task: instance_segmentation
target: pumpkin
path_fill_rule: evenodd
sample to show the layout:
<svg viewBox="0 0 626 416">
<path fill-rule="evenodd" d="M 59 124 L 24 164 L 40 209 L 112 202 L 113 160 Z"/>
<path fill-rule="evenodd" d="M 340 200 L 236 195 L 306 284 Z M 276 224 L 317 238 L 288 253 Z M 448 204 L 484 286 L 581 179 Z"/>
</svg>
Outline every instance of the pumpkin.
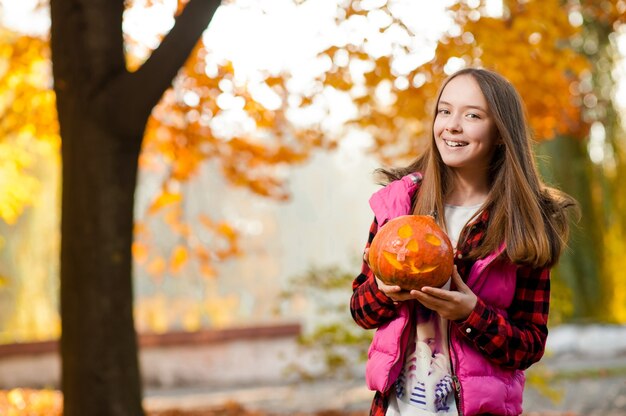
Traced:
<svg viewBox="0 0 626 416">
<path fill-rule="evenodd" d="M 440 287 L 444 285 L 451 276 L 453 268 L 453 253 L 451 243 L 447 235 L 438 225 L 431 216 L 419 215 L 404 215 L 390 220 L 380 228 L 372 241 L 369 251 L 369 265 L 376 276 L 384 283 L 390 285 L 396 285 L 406 290 L 419 289 L 424 286 Z"/>
</svg>

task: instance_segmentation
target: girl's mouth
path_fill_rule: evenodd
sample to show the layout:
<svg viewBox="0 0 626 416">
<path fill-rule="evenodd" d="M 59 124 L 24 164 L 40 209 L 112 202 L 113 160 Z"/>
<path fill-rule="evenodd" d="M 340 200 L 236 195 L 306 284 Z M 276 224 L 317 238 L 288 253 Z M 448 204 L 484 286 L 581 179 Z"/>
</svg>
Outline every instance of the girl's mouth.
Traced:
<svg viewBox="0 0 626 416">
<path fill-rule="evenodd" d="M 469 143 L 461 141 L 455 141 L 443 139 L 444 142 L 447 146 L 452 147 L 463 147 L 468 145 Z"/>
</svg>

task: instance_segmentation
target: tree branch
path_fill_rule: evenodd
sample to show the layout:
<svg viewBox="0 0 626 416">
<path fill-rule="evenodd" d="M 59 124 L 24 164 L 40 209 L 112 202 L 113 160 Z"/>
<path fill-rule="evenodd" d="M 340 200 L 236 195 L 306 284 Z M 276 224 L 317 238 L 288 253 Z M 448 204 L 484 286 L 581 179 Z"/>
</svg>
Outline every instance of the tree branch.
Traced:
<svg viewBox="0 0 626 416">
<path fill-rule="evenodd" d="M 132 137 L 141 137 L 148 118 L 153 108 L 158 102 L 164 93 L 171 85 L 174 78 L 187 59 L 221 3 L 219 0 L 190 0 L 182 12 L 177 18 L 174 26 L 157 49 L 152 54 L 139 70 L 133 73 L 126 72 L 111 82 L 105 94 L 108 98 L 101 97 L 106 101 L 105 110 L 107 124 L 127 138 Z"/>
</svg>

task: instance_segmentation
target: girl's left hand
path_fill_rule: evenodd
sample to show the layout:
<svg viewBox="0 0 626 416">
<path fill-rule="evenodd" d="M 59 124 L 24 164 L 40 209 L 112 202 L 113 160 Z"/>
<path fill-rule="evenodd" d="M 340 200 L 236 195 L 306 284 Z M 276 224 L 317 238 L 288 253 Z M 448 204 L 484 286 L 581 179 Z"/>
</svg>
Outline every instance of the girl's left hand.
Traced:
<svg viewBox="0 0 626 416">
<path fill-rule="evenodd" d="M 410 294 L 426 307 L 435 311 L 442 317 L 449 320 L 465 320 L 474 309 L 477 302 L 477 297 L 461 278 L 455 265 L 452 276 L 452 284 L 456 286 L 456 290 L 448 290 L 432 287 L 425 286 L 420 290 L 412 290 Z"/>
</svg>

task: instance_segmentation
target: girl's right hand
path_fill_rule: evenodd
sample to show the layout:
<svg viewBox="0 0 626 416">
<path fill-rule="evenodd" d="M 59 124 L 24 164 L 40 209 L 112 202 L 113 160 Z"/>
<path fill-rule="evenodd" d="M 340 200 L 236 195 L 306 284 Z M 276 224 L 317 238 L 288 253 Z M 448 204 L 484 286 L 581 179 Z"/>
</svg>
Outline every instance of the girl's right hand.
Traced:
<svg viewBox="0 0 626 416">
<path fill-rule="evenodd" d="M 384 283 L 377 277 L 375 277 L 378 288 L 388 297 L 393 300 L 395 304 L 402 301 L 408 300 L 413 298 L 409 291 L 403 290 L 398 286 L 394 285 L 388 285 Z M 369 248 L 365 248 L 363 256 L 363 260 L 370 268 L 369 261 Z"/>
<path fill-rule="evenodd" d="M 393 300 L 395 304 L 402 301 L 414 298 L 410 294 L 410 292 L 406 290 L 402 290 L 400 286 L 394 285 L 388 285 L 384 283 L 377 277 L 375 277 L 378 288 L 388 297 Z"/>
</svg>

